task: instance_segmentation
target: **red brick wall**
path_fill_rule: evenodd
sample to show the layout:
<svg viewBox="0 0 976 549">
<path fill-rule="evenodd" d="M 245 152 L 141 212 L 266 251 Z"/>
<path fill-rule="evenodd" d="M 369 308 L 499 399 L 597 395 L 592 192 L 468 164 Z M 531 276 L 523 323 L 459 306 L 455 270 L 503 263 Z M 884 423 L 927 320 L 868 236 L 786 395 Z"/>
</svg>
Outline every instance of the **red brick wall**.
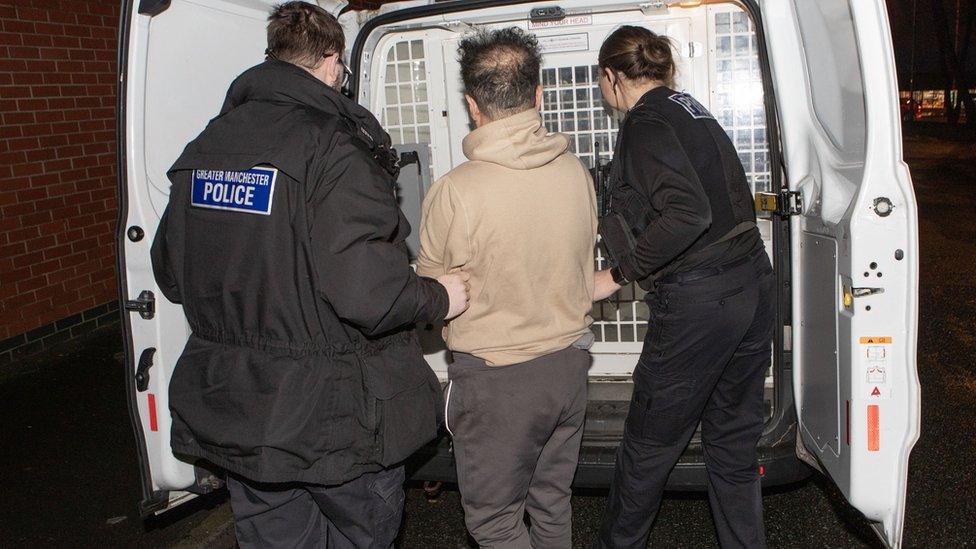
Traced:
<svg viewBox="0 0 976 549">
<path fill-rule="evenodd" d="M 114 232 L 116 212 L 116 163 L 115 112 L 117 31 L 120 1 L 109 0 L 0 0 L 0 225 L 0 341 L 116 299 L 114 264 Z"/>
<path fill-rule="evenodd" d="M 116 209 L 116 155 L 115 122 L 117 33 L 121 0 L 0 0 L 0 213 L 0 341 L 7 347 L 24 343 L 10 338 L 29 332 L 45 337 L 52 322 L 72 317 L 116 299 L 114 240 Z M 353 0 L 352 7 L 373 9 L 386 2 L 378 0 Z"/>
</svg>

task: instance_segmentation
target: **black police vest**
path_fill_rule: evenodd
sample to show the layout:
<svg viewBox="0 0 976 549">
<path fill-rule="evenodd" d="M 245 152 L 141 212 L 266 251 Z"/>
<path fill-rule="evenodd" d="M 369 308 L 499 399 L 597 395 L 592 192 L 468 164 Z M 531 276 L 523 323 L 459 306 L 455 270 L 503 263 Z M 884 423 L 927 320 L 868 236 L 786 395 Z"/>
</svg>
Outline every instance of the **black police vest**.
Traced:
<svg viewBox="0 0 976 549">
<path fill-rule="evenodd" d="M 712 215 L 712 223 L 695 243 L 659 272 L 656 278 L 666 273 L 692 266 L 712 253 L 715 244 L 730 240 L 755 228 L 756 220 L 751 188 L 733 143 L 714 117 L 690 95 L 661 87 L 648 92 L 630 112 L 628 117 L 639 114 L 652 117 L 670 126 L 691 163 L 707 197 Z M 627 221 L 636 237 L 645 231 L 658 217 L 643 189 L 627 184 L 632 178 L 624 169 L 622 142 L 628 138 L 623 124 L 614 150 L 617 155 L 606 177 L 608 186 L 601 201 L 601 215 L 617 213 Z"/>
</svg>

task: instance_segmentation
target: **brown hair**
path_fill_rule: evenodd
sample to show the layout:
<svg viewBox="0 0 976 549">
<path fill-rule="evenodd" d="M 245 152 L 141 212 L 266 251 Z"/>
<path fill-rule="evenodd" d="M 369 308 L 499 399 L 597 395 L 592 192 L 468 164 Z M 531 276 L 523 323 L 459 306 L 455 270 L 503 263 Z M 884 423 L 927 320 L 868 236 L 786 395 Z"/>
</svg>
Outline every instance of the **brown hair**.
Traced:
<svg viewBox="0 0 976 549">
<path fill-rule="evenodd" d="M 634 26 L 622 26 L 609 35 L 603 43 L 599 51 L 598 62 L 601 69 L 610 69 L 632 80 L 652 80 L 661 82 L 668 86 L 672 86 L 676 70 L 670 38 L 657 34 L 646 28 Z"/>
<path fill-rule="evenodd" d="M 268 17 L 267 36 L 268 49 L 266 53 L 269 57 L 292 63 L 308 69 L 315 69 L 320 65 L 322 58 L 335 53 L 341 54 L 344 49 L 344 34 L 336 18 L 318 6 L 302 1 L 289 1 L 275 6 Z"/>
</svg>

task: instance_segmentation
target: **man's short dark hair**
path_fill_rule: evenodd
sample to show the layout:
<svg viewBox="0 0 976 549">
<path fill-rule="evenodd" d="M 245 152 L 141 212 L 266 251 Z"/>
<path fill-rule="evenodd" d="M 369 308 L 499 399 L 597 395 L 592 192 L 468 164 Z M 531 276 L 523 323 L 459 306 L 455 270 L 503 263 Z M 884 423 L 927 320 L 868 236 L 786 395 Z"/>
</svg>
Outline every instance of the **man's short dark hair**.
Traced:
<svg viewBox="0 0 976 549">
<path fill-rule="evenodd" d="M 345 45 L 343 31 L 335 17 L 316 5 L 301 1 L 290 1 L 275 6 L 268 17 L 267 36 L 269 57 L 280 59 L 310 69 L 315 69 L 321 64 L 322 58 L 335 53 L 342 54 Z"/>
<path fill-rule="evenodd" d="M 532 108 L 535 103 L 535 94 L 540 81 L 541 54 L 536 37 L 517 27 L 510 27 L 491 31 L 480 30 L 460 42 L 458 50 L 461 75 L 466 93 L 473 98 L 481 111 L 492 121 Z"/>
</svg>

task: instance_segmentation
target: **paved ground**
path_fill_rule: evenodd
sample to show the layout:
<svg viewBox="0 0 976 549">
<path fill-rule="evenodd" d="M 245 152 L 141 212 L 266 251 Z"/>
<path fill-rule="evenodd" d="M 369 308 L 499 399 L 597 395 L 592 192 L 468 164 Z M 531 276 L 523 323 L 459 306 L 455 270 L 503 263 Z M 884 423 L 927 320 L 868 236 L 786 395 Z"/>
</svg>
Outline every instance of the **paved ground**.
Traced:
<svg viewBox="0 0 976 549">
<path fill-rule="evenodd" d="M 23 374 L 0 380 L 0 486 L 4 497 L 0 510 L 0 547 L 70 546 L 231 547 L 229 509 L 220 495 L 143 523 L 136 514 L 138 487 L 132 437 L 125 405 L 122 371 L 115 356 L 120 351 L 119 334 L 109 329 L 24 365 Z M 921 219 L 922 269 L 919 366 L 923 395 L 922 437 L 912 455 L 905 543 L 909 547 L 947 547 L 976 546 L 976 443 L 976 326 L 976 171 L 976 145 L 951 134 L 933 137 L 928 129 L 909 139 L 906 153 L 916 184 Z M 844 503 L 830 484 L 815 476 L 805 483 L 768 492 L 764 500 L 770 547 L 878 547 L 864 520 Z M 467 547 L 457 493 L 449 489 L 435 502 L 427 502 L 418 486 L 410 490 L 401 546 L 411 548 Z M 717 546 L 704 497 L 692 495 L 673 495 L 666 500 L 651 539 L 653 546 L 690 547 Z M 594 538 L 605 497 L 596 491 L 575 496 L 575 545 L 582 547 Z"/>
</svg>

